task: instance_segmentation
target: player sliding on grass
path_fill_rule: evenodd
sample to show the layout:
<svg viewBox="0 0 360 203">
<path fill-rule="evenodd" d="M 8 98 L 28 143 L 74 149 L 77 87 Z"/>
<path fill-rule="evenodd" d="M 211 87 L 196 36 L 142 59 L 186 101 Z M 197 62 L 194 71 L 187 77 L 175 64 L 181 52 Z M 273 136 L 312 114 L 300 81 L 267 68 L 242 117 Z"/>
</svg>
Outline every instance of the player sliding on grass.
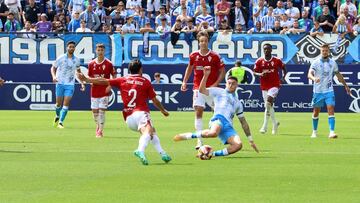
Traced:
<svg viewBox="0 0 360 203">
<path fill-rule="evenodd" d="M 159 152 L 163 161 L 167 163 L 172 160 L 162 148 L 160 142 L 150 117 L 150 113 L 147 102 L 150 98 L 153 102 L 153 103 L 161 112 L 165 116 L 169 116 L 169 114 L 156 97 L 156 94 L 150 82 L 146 78 L 142 77 L 142 63 L 138 60 L 132 60 L 128 68 L 131 74 L 127 76 L 114 79 L 94 78 L 86 78 L 83 74 L 79 74 L 79 79 L 96 85 L 100 85 L 116 87 L 121 91 L 121 96 L 124 103 L 123 115 L 128 127 L 132 130 L 140 132 L 141 136 L 139 142 L 138 148 L 134 153 L 144 165 L 148 165 L 148 161 L 144 153 L 145 149 L 150 141 L 154 145 L 155 149 Z"/>
<path fill-rule="evenodd" d="M 328 120 L 330 131 L 328 138 L 337 138 L 335 131 L 335 119 L 334 112 L 335 102 L 335 98 L 333 86 L 333 79 L 334 73 L 338 79 L 344 86 L 347 94 L 350 94 L 350 89 L 346 83 L 341 73 L 339 72 L 337 63 L 333 59 L 329 58 L 330 54 L 329 45 L 325 44 L 321 46 L 321 58 L 314 61 L 311 65 L 308 74 L 308 78 L 314 82 L 313 89 L 313 93 L 312 104 L 314 108 L 313 111 L 313 127 L 312 138 L 317 138 L 317 130 L 319 117 L 318 117 L 322 106 L 326 105 L 328 113 Z"/>
<path fill-rule="evenodd" d="M 67 43 L 67 53 L 64 54 L 57 58 L 51 68 L 51 73 L 53 82 L 56 83 L 56 104 L 55 108 L 56 114 L 53 125 L 61 129 L 64 128 L 63 123 L 67 114 L 72 96 L 73 96 L 75 83 L 75 71 L 81 74 L 80 67 L 80 59 L 74 56 L 75 46 L 75 42 L 71 41 Z M 81 83 L 81 91 L 85 91 L 85 85 Z"/>
<path fill-rule="evenodd" d="M 209 76 L 211 73 L 211 67 L 207 65 L 204 69 L 204 76 L 201 81 L 199 89 L 202 94 L 209 96 L 214 99 L 214 115 L 211 119 L 210 124 L 210 129 L 204 130 L 200 132 L 179 134 L 174 137 L 174 141 L 178 141 L 199 138 L 211 138 L 218 137 L 224 144 L 228 144 L 230 145 L 222 150 L 214 151 L 212 156 L 225 156 L 238 152 L 242 147 L 242 143 L 239 136 L 234 129 L 232 121 L 234 116 L 237 116 L 248 139 L 253 149 L 257 152 L 259 152 L 252 138 L 249 126 L 244 116 L 242 103 L 240 102 L 235 93 L 238 86 L 238 82 L 236 77 L 229 76 L 226 82 L 226 89 L 215 87 L 206 88 L 206 86 Z"/>
<path fill-rule="evenodd" d="M 272 134 L 275 135 L 280 124 L 275 118 L 274 103 L 276 97 L 279 91 L 281 81 L 279 77 L 279 70 L 282 70 L 282 80 L 284 81 L 286 75 L 286 71 L 285 64 L 279 58 L 272 56 L 272 46 L 269 44 L 265 44 L 263 47 L 265 56 L 264 58 L 260 58 L 255 62 L 254 71 L 254 75 L 260 76 L 260 86 L 265 105 L 264 120 L 263 124 L 260 130 L 260 133 L 267 133 L 268 120 L 270 116 L 273 124 Z"/>
<path fill-rule="evenodd" d="M 99 138 L 103 137 L 103 132 L 105 121 L 105 112 L 108 106 L 109 98 L 109 93 L 111 90 L 111 86 L 97 85 L 93 84 L 91 87 L 91 108 L 93 113 L 93 117 L 96 124 L 96 137 Z M 104 57 L 105 52 L 105 48 L 104 44 L 96 44 L 96 51 L 97 57 L 88 64 L 88 73 L 89 77 L 96 78 L 101 78 L 110 79 L 110 75 L 115 79 L 115 70 L 111 61 Z"/>
<path fill-rule="evenodd" d="M 187 91 L 187 83 L 192 72 L 194 72 L 193 85 L 193 107 L 195 111 L 195 129 L 197 132 L 201 132 L 203 128 L 203 123 L 202 118 L 205 107 L 205 102 L 211 107 L 213 102 L 206 96 L 199 92 L 199 88 L 200 82 L 203 76 L 203 69 L 206 65 L 211 67 L 211 72 L 209 78 L 207 82 L 206 87 L 216 87 L 224 79 L 225 73 L 224 65 L 219 55 L 213 51 L 208 48 L 209 39 L 209 35 L 206 31 L 202 31 L 197 34 L 197 38 L 199 42 L 200 49 L 190 54 L 190 60 L 185 73 L 181 87 L 181 91 Z M 195 149 L 199 149 L 202 144 L 201 138 L 199 138 L 196 145 Z"/>
</svg>

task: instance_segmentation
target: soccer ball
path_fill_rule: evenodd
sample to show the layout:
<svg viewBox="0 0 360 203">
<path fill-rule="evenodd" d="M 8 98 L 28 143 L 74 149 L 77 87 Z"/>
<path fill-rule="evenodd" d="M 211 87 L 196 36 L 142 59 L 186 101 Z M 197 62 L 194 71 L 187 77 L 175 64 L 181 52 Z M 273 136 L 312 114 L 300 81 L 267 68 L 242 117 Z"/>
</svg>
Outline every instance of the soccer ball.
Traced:
<svg viewBox="0 0 360 203">
<path fill-rule="evenodd" d="M 198 150 L 198 152 L 197 157 L 201 159 L 202 160 L 210 160 L 212 157 L 212 151 L 213 151 L 211 146 L 207 145 L 205 145 L 201 146 Z"/>
</svg>

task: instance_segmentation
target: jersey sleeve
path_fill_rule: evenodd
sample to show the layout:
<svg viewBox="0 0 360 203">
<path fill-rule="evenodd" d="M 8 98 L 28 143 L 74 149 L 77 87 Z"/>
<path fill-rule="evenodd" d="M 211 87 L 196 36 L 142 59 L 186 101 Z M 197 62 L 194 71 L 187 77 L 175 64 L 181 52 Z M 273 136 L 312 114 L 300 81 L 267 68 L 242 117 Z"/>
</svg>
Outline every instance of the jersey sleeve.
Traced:
<svg viewBox="0 0 360 203">
<path fill-rule="evenodd" d="M 189 65 L 193 66 L 194 64 L 194 57 L 195 59 L 194 54 L 191 54 L 189 57 Z"/>
<path fill-rule="evenodd" d="M 333 60 L 334 72 L 334 73 L 338 73 L 339 71 L 337 63 L 334 61 Z"/>
<path fill-rule="evenodd" d="M 239 118 L 243 118 L 244 116 L 244 112 L 242 103 L 239 101 L 238 103 L 238 107 L 236 111 L 236 116 Z"/>
<path fill-rule="evenodd" d="M 212 97 L 216 97 L 220 95 L 221 95 L 224 90 L 224 89 L 217 87 L 211 87 L 206 89 L 209 91 L 209 96 Z"/>
<path fill-rule="evenodd" d="M 254 65 L 254 72 L 260 73 L 261 72 L 262 72 L 260 64 L 260 60 L 259 59 L 257 60 L 256 61 Z"/>
<path fill-rule="evenodd" d="M 151 83 L 149 83 L 151 82 L 147 80 L 147 90 L 148 98 L 151 99 L 155 98 L 156 96 L 155 90 L 154 89 Z"/>
<path fill-rule="evenodd" d="M 314 70 L 316 73 L 317 65 L 317 61 L 313 61 L 315 62 L 311 63 L 310 68 L 310 70 Z"/>
<path fill-rule="evenodd" d="M 58 68 L 60 64 L 60 61 L 61 57 L 58 57 L 53 64 L 53 67 Z"/>
</svg>

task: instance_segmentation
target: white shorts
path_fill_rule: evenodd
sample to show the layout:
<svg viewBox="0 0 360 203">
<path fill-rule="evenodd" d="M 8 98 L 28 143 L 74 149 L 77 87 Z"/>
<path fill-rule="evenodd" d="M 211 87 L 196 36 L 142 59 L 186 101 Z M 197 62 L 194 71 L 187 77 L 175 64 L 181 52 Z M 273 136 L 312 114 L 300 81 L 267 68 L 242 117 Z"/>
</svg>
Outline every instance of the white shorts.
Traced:
<svg viewBox="0 0 360 203">
<path fill-rule="evenodd" d="M 106 97 L 96 98 L 91 97 L 91 109 L 107 109 L 109 100 L 109 98 L 107 95 Z"/>
<path fill-rule="evenodd" d="M 206 104 L 212 108 L 214 107 L 214 103 L 212 98 L 209 96 L 207 96 L 199 92 L 199 90 L 193 90 L 193 107 L 198 106 L 205 108 L 206 107 L 205 103 Z"/>
<path fill-rule="evenodd" d="M 160 0 L 154 0 L 153 4 L 152 1 L 153 0 L 147 0 L 147 11 L 150 12 L 151 12 L 155 10 L 155 11 L 159 11 L 160 7 Z"/>
<path fill-rule="evenodd" d="M 126 122 L 128 127 L 132 130 L 134 131 L 138 131 L 143 127 L 150 123 L 151 126 L 153 126 L 149 113 L 144 111 L 136 111 L 126 118 Z"/>
<path fill-rule="evenodd" d="M 276 97 L 279 91 L 279 88 L 275 87 L 273 87 L 268 90 L 267 91 L 265 90 L 262 91 L 262 95 L 265 103 L 267 101 L 267 97 L 270 96 L 273 98 L 277 98 Z"/>
</svg>

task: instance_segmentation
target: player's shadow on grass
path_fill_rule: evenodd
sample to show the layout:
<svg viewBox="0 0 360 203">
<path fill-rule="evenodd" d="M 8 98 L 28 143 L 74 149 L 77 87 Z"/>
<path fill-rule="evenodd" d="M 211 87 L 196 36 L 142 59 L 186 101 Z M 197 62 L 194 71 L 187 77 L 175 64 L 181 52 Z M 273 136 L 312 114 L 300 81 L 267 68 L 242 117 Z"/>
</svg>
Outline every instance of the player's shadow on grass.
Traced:
<svg viewBox="0 0 360 203">
<path fill-rule="evenodd" d="M 271 156 L 272 157 L 266 156 L 248 156 L 244 157 L 234 156 L 233 157 L 229 156 L 230 157 L 223 157 L 226 159 L 275 159 L 279 157 L 275 157 Z"/>
<path fill-rule="evenodd" d="M 25 151 L 18 151 L 4 150 L 0 150 L 0 153 L 31 153 L 33 152 Z"/>
</svg>

